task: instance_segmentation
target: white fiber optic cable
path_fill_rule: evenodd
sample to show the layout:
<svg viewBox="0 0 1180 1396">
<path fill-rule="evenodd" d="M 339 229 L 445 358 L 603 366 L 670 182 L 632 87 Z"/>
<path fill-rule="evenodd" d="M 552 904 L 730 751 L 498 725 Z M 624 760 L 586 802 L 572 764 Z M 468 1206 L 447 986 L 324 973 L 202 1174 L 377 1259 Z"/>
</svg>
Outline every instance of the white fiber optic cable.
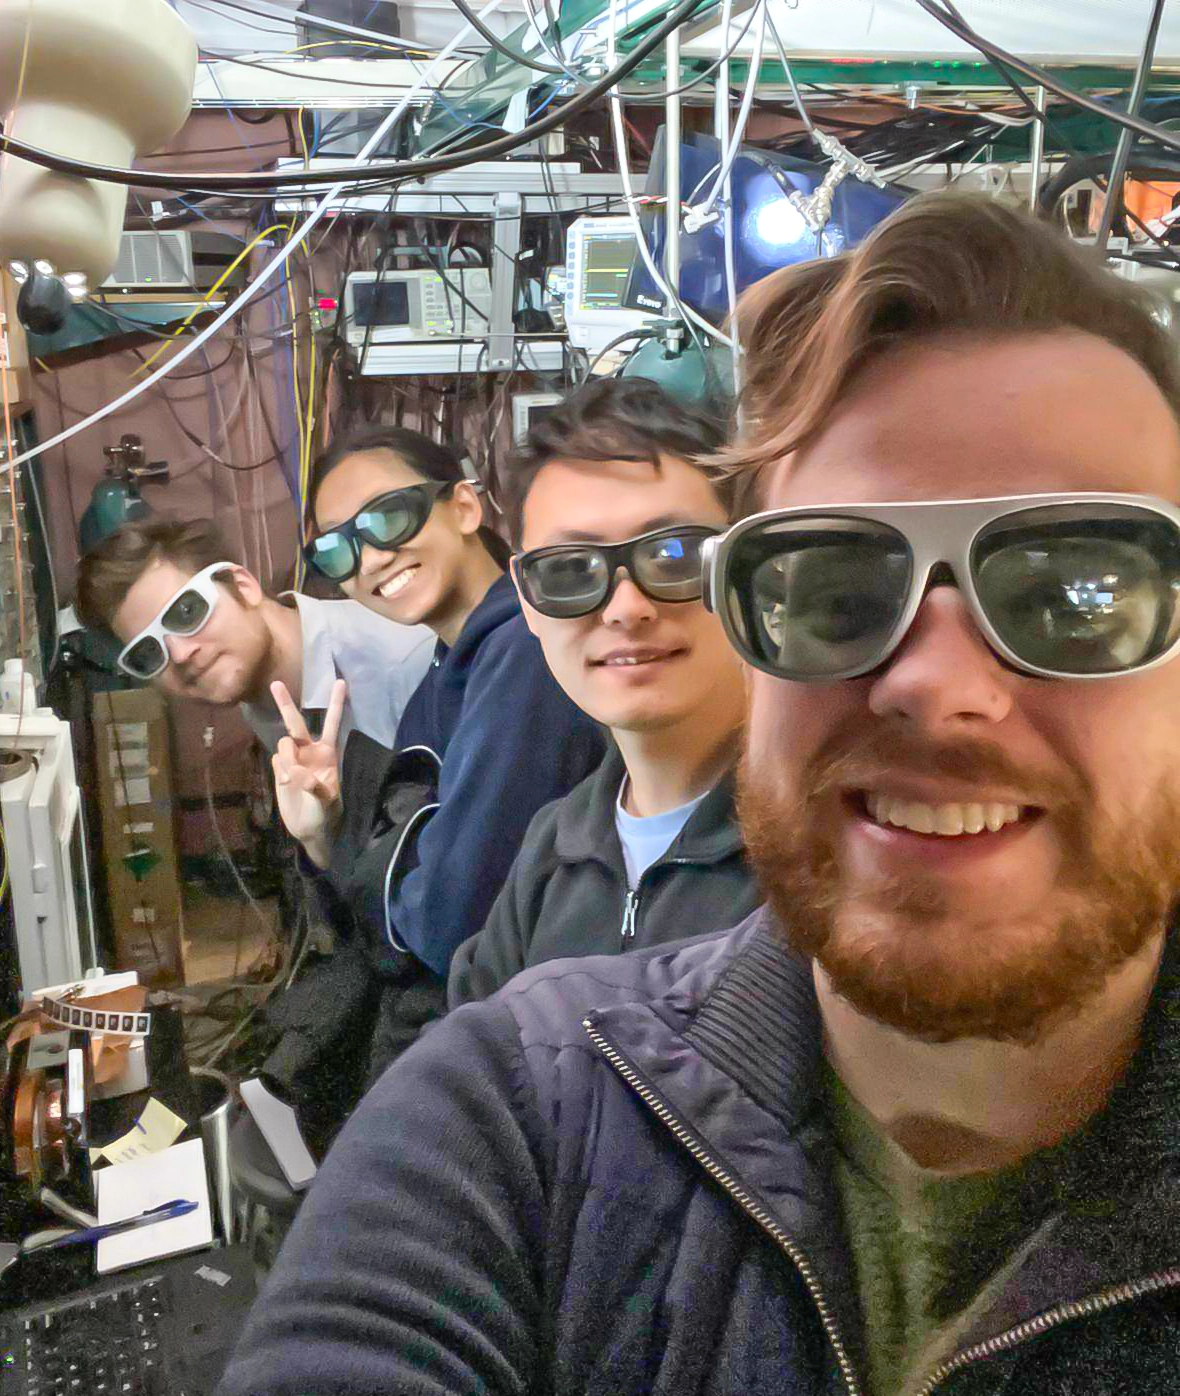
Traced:
<svg viewBox="0 0 1180 1396">
<path fill-rule="evenodd" d="M 698 219 L 710 213 L 728 180 L 734 162 L 740 149 L 749 117 L 760 71 L 769 5 L 769 0 L 761 0 L 755 26 L 746 84 L 735 125 L 729 139 L 729 146 L 723 157 L 720 170 L 711 192 L 703 205 L 695 210 Z"/>
<path fill-rule="evenodd" d="M 782 40 L 772 14 L 768 14 L 768 23 L 772 38 L 779 54 L 782 65 L 790 86 L 793 98 L 801 120 L 809 134 L 815 139 L 817 131 L 808 112 L 797 84 Z"/>
<path fill-rule="evenodd" d="M 622 100 L 616 86 L 609 92 L 609 99 L 616 156 L 624 192 L 624 202 L 633 226 L 638 251 L 649 275 L 666 301 L 674 303 L 685 318 L 693 322 L 712 339 L 732 348 L 733 340 L 680 300 L 678 294 L 670 289 L 651 255 L 637 210 L 637 201 L 632 180 L 622 119 Z M 607 57 L 608 68 L 614 68 L 618 62 L 616 21 L 618 0 L 610 0 Z"/>
<path fill-rule="evenodd" d="M 727 171 L 724 177 L 722 219 L 724 247 L 724 265 L 728 315 L 728 327 L 732 334 L 731 354 L 733 382 L 735 399 L 740 403 L 742 349 L 736 326 L 736 274 L 731 173 Z M 725 59 L 719 69 L 715 85 L 714 126 L 722 165 L 726 162 L 730 145 L 729 102 L 729 60 Z M 723 52 L 728 51 L 733 0 L 722 0 L 721 25 Z"/>
<path fill-rule="evenodd" d="M 31 458 L 57 446 L 121 409 L 144 393 L 199 350 L 227 323 L 237 316 L 280 271 L 350 182 L 346 177 L 333 184 L 291 237 L 234 301 L 227 305 L 204 330 L 200 331 L 162 365 L 118 397 L 58 434 L 0 465 L 0 475 Z M 464 24 L 432 61 L 382 121 L 349 165 L 361 168 L 369 162 L 369 157 L 403 113 L 414 96 L 430 83 L 436 69 L 447 60 L 472 31 L 470 25 Z M 482 19 L 498 8 L 503 0 L 490 0 L 477 14 Z"/>
</svg>

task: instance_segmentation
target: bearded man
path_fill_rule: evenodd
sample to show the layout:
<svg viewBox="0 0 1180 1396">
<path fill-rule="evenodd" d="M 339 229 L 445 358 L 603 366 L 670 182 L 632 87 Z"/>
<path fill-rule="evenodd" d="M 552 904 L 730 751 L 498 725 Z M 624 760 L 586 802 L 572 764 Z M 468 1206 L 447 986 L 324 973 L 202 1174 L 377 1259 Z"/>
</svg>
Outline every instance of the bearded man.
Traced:
<svg viewBox="0 0 1180 1396">
<path fill-rule="evenodd" d="M 709 545 L 706 594 L 751 674 L 740 818 L 768 904 L 739 928 L 626 957 L 557 962 L 526 971 L 488 1002 L 454 1012 L 385 1077 L 336 1144 L 226 1378 L 232 1396 L 358 1396 L 369 1392 L 581 1396 L 859 1396 L 1154 1396 L 1175 1388 L 1180 1364 L 1180 951 L 1170 930 L 1180 871 L 1180 360 L 1135 293 L 1047 228 L 993 202 L 944 196 L 914 201 L 854 253 L 770 277 L 744 303 L 746 437 L 732 453 L 758 509 Z"/>
</svg>

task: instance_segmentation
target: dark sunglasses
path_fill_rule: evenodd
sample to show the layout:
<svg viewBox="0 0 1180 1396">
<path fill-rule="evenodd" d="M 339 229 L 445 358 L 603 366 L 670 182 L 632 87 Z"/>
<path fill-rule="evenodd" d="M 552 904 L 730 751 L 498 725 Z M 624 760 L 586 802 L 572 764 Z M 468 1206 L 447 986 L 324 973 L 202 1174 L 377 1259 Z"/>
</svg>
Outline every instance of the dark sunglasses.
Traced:
<svg viewBox="0 0 1180 1396">
<path fill-rule="evenodd" d="M 705 547 L 705 604 L 718 613 L 733 645 L 749 664 L 775 676 L 796 681 L 832 681 L 870 673 L 888 659 L 904 639 L 930 586 L 947 575 L 959 589 L 985 641 L 1003 660 L 1019 671 L 1044 678 L 1100 678 L 1142 671 L 1172 659 L 1180 646 L 1180 510 L 1162 500 L 1136 495 L 1084 493 L 1032 495 L 991 499 L 787 509 L 754 515 Z"/>
<path fill-rule="evenodd" d="M 450 493 L 457 482 L 425 482 L 390 492 L 370 502 L 350 520 L 312 537 L 303 547 L 304 557 L 310 566 L 332 581 L 341 582 L 354 576 L 359 570 L 362 546 L 366 544 L 383 551 L 395 551 L 419 533 L 426 523 L 436 500 Z"/>
<path fill-rule="evenodd" d="M 614 591 L 621 568 L 642 592 L 656 602 L 689 602 L 702 598 L 702 558 L 705 541 L 718 535 L 718 529 L 701 526 L 671 526 L 617 544 L 571 543 L 542 548 L 514 556 L 511 566 L 522 595 L 533 609 L 551 618 L 575 618 L 589 615 L 606 605 Z"/>
</svg>

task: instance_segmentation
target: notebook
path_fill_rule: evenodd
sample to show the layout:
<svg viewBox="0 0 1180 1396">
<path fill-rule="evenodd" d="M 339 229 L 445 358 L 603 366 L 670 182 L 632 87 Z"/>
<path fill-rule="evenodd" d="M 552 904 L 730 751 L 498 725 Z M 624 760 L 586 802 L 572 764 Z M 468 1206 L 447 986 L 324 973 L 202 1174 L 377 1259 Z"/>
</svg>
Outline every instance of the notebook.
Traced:
<svg viewBox="0 0 1180 1396">
<path fill-rule="evenodd" d="M 212 1245 L 213 1227 L 202 1139 L 193 1139 L 132 1161 L 113 1165 L 96 1171 L 97 1213 L 100 1224 L 124 1220 L 176 1199 L 197 1201 L 196 1211 L 101 1239 L 97 1245 L 97 1270 L 102 1274 L 166 1256 L 179 1254 Z"/>
</svg>

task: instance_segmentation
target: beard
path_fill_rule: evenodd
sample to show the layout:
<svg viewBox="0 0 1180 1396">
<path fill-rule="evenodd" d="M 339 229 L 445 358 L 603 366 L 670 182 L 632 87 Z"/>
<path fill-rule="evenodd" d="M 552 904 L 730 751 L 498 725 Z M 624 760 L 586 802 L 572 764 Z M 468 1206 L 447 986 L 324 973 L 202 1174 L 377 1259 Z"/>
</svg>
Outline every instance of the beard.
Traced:
<svg viewBox="0 0 1180 1396">
<path fill-rule="evenodd" d="M 1000 747 L 978 742 L 931 746 L 895 729 L 864 738 L 863 728 L 840 729 L 806 766 L 796 795 L 784 795 L 768 763 L 743 759 L 739 781 L 739 816 L 749 855 L 784 939 L 792 949 L 820 963 L 836 993 L 863 1015 L 924 1041 L 937 1043 L 972 1038 L 1029 1044 L 1098 994 L 1111 973 L 1140 952 L 1163 927 L 1180 894 L 1180 795 L 1174 783 L 1161 782 L 1134 818 L 1103 819 L 1081 774 L 1047 775 L 1016 769 Z M 852 881 L 841 865 L 827 812 L 846 790 L 875 787 L 884 772 L 907 770 L 1022 792 L 1054 826 L 1062 855 L 1057 880 L 1039 908 L 1010 920 L 1003 915 L 1002 890 L 988 910 L 965 911 L 945 879 L 935 872 Z"/>
</svg>

